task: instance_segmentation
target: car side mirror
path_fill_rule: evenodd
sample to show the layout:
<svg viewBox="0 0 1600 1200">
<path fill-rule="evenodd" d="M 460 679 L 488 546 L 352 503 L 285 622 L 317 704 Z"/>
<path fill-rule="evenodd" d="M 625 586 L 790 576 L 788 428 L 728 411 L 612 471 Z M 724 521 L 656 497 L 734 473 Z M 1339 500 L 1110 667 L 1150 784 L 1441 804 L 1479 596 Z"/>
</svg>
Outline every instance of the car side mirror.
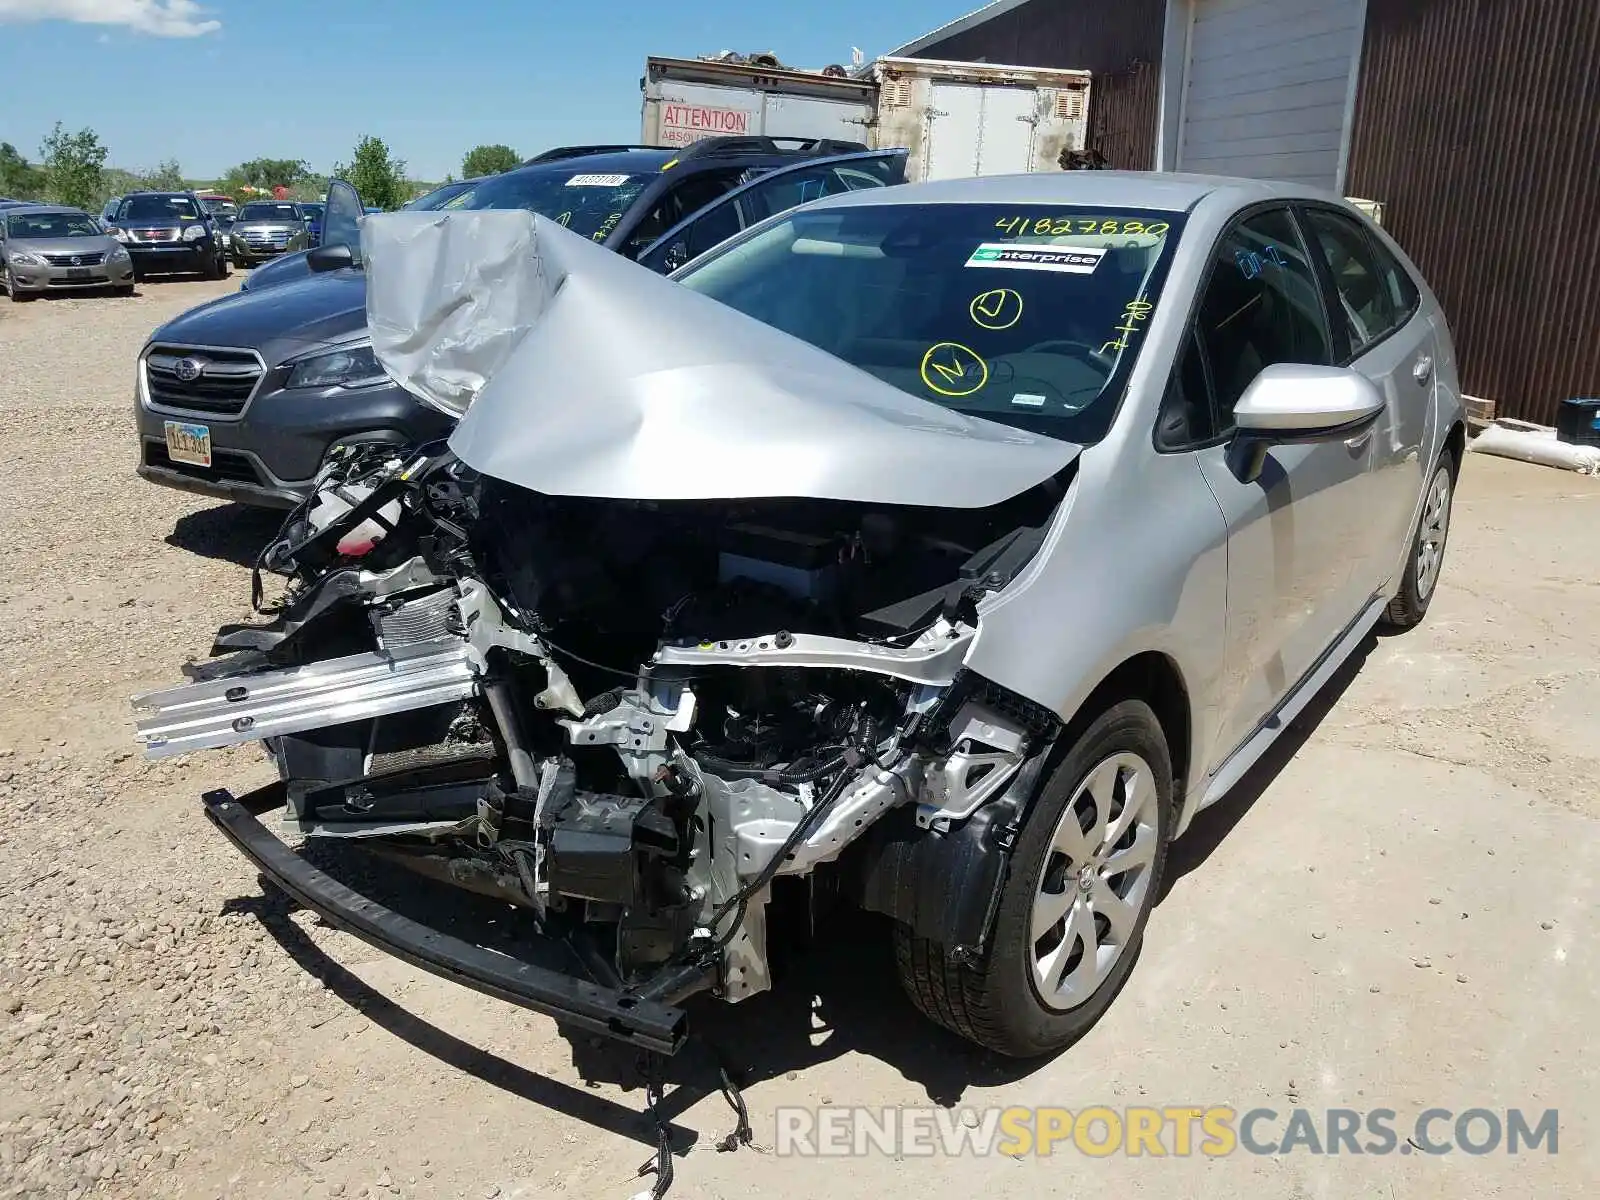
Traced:
<svg viewBox="0 0 1600 1200">
<path fill-rule="evenodd" d="M 328 272 L 352 266 L 355 259 L 350 246 L 341 244 L 333 245 L 324 244 L 308 252 L 306 261 L 311 272 L 318 273 Z"/>
<path fill-rule="evenodd" d="M 1302 444 L 1351 439 L 1370 429 L 1386 404 L 1382 393 L 1366 376 L 1347 368 L 1285 363 L 1265 367 L 1249 385 L 1234 408 L 1236 431 L 1227 451 L 1229 465 L 1238 480 L 1248 484 L 1260 477 L 1267 452 L 1273 445 Z"/>
</svg>

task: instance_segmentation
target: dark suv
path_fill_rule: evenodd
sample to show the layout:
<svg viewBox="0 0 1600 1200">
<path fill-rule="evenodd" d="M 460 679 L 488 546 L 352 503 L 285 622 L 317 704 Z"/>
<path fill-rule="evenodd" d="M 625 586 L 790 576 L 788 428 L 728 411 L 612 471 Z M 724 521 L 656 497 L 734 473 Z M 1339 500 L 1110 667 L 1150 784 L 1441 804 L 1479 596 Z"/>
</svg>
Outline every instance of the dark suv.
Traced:
<svg viewBox="0 0 1600 1200">
<path fill-rule="evenodd" d="M 453 422 L 388 379 L 374 358 L 367 335 L 365 281 L 359 258 L 360 199 L 347 182 L 331 181 L 323 224 L 323 244 L 281 279 L 201 305 L 157 330 L 138 358 L 136 408 L 141 451 L 139 474 L 156 483 L 246 503 L 290 507 L 303 499 L 330 451 L 337 445 L 374 442 L 407 445 L 447 435 Z M 725 137 L 678 149 L 651 147 L 569 147 L 547 152 L 462 194 L 449 210 L 528 208 L 664 274 L 764 217 L 826 194 L 904 182 L 905 150 L 870 151 L 848 143 Z"/>
<path fill-rule="evenodd" d="M 138 192 L 123 196 L 108 227 L 108 232 L 129 250 L 135 278 L 164 273 L 195 273 L 211 279 L 223 279 L 230 273 L 225 233 L 193 192 Z"/>
</svg>

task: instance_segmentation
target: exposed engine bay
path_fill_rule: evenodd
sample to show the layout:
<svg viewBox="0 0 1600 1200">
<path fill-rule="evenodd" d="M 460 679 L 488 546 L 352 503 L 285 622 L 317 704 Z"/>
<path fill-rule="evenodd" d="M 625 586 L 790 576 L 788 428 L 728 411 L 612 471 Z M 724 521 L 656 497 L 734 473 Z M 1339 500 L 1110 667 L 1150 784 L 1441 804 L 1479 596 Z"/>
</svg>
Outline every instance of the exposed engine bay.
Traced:
<svg viewBox="0 0 1600 1200">
<path fill-rule="evenodd" d="M 188 667 L 189 685 L 141 698 L 140 736 L 150 757 L 261 739 L 277 764 L 287 800 L 285 823 L 310 838 L 352 838 L 425 874 L 530 909 L 543 931 L 578 945 L 590 980 L 670 1001 L 704 987 L 737 1001 L 771 985 L 767 913 L 777 880 L 803 880 L 806 904 L 825 891 L 888 912 L 899 872 L 940 870 L 913 843 L 981 832 L 984 820 L 1056 732 L 1056 716 L 971 674 L 962 663 L 979 629 L 978 603 L 1013 580 L 1037 553 L 1069 481 L 1060 475 L 998 505 L 975 509 L 907 508 L 829 500 L 639 501 L 548 496 L 475 473 L 442 445 L 399 458 L 391 447 L 360 447 L 339 456 L 257 565 L 256 605 L 270 621 L 222 629 L 211 660 Z M 267 603 L 271 579 L 283 580 L 283 598 Z M 984 847 L 1007 845 L 991 830 Z"/>
</svg>

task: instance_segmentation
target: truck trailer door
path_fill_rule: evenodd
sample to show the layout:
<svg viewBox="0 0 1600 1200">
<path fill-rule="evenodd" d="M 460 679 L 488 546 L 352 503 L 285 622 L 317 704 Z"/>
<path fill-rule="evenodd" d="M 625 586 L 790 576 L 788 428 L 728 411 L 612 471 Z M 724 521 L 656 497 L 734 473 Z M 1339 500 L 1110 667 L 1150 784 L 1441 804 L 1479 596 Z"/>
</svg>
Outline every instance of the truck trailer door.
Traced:
<svg viewBox="0 0 1600 1200">
<path fill-rule="evenodd" d="M 929 89 L 928 143 L 924 158 L 923 180 L 1028 172 L 1032 167 L 1036 120 L 1037 93 L 1033 89 L 933 81 Z"/>
</svg>

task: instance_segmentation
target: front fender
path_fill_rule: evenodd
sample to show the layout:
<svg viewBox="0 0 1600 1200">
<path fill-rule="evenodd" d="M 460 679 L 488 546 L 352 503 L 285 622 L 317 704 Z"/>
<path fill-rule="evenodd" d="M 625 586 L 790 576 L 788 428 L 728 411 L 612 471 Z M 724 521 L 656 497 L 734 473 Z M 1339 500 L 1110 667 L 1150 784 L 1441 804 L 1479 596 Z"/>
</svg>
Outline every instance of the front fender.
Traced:
<svg viewBox="0 0 1600 1200">
<path fill-rule="evenodd" d="M 1119 665 L 1144 652 L 1158 652 L 1174 663 L 1190 700 L 1190 760 L 1172 764 L 1190 786 L 1204 777 L 1219 720 L 1212 699 L 1222 672 L 1226 639 L 1227 531 L 1223 515 L 1191 454 L 1122 454 L 1136 459 L 1132 469 L 1115 455 L 1116 446 L 1100 445 L 1085 452 L 1068 498 L 1058 510 L 1044 547 L 1025 573 L 979 607 L 980 629 L 966 665 L 974 671 L 1070 720 L 1095 690 Z"/>
</svg>

